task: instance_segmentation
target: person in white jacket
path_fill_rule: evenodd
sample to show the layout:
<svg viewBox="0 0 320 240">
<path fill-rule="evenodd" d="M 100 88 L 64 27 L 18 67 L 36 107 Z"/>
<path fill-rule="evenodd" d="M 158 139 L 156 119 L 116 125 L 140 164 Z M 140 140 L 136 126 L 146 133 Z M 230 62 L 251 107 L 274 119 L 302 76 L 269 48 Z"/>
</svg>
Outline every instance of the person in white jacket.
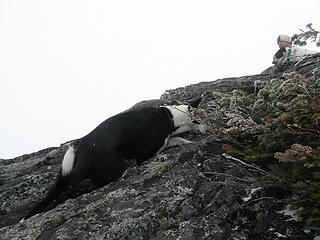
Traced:
<svg viewBox="0 0 320 240">
<path fill-rule="evenodd" d="M 316 54 L 318 52 L 309 50 L 300 47 L 294 46 L 292 46 L 292 42 L 290 37 L 286 35 L 280 35 L 277 40 L 278 45 L 280 49 L 277 51 L 273 58 L 273 63 L 277 66 L 283 65 L 283 64 L 291 62 L 297 62 L 310 55 Z"/>
</svg>

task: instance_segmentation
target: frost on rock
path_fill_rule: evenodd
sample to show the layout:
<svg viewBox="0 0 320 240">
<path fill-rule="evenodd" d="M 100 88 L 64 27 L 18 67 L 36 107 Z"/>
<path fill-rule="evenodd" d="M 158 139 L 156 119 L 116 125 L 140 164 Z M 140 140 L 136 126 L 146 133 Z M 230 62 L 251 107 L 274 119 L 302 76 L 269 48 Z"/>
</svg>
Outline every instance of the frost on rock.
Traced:
<svg viewBox="0 0 320 240">
<path fill-rule="evenodd" d="M 173 90 L 169 90 L 157 100 L 146 101 L 136 104 L 134 108 L 180 103 L 188 103 L 202 96 L 200 107 L 203 111 L 198 112 L 199 121 L 203 121 L 208 127 L 208 131 L 204 134 L 187 133 L 184 137 L 194 143 L 168 149 L 139 166 L 133 161 L 120 179 L 101 188 L 97 188 L 89 181 L 83 181 L 76 192 L 61 203 L 54 203 L 52 209 L 20 222 L 29 210 L 31 206 L 43 198 L 57 176 L 67 145 L 62 145 L 58 148 L 51 148 L 10 160 L 0 160 L 0 235 L 3 240 L 22 239 L 128 239 L 132 240 L 151 239 L 156 240 L 197 239 L 201 240 L 252 239 L 266 240 L 281 239 L 299 240 L 304 239 L 319 239 L 320 233 L 319 224 L 311 223 L 297 217 L 288 207 L 291 202 L 289 187 L 290 183 L 283 181 L 245 159 L 248 155 L 241 156 L 241 152 L 236 156 L 226 155 L 226 146 L 234 142 L 248 154 L 247 143 L 254 145 L 254 141 L 248 137 L 268 130 L 268 126 L 261 124 L 261 119 L 250 117 L 251 111 L 263 115 L 267 107 L 274 109 L 279 105 L 266 106 L 265 101 L 272 91 L 288 92 L 288 82 L 281 86 L 284 79 L 274 73 L 223 79 L 196 84 Z M 294 70 L 305 75 L 311 74 L 312 69 L 319 68 L 320 56 L 304 61 Z M 254 96 L 254 91 L 264 88 L 271 82 L 280 89 L 265 89 Z M 254 149 L 251 153 L 256 154 L 259 149 Z"/>
</svg>

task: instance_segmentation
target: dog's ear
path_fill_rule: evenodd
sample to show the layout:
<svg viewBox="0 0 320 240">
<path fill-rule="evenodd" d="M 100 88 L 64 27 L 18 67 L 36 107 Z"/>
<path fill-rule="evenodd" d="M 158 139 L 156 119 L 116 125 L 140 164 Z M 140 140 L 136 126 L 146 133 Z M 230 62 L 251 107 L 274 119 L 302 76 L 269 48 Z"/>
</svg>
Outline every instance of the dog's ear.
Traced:
<svg viewBox="0 0 320 240">
<path fill-rule="evenodd" d="M 200 103 L 202 100 L 202 98 L 200 98 L 196 100 L 189 104 L 189 106 L 193 108 L 197 108 Z"/>
</svg>

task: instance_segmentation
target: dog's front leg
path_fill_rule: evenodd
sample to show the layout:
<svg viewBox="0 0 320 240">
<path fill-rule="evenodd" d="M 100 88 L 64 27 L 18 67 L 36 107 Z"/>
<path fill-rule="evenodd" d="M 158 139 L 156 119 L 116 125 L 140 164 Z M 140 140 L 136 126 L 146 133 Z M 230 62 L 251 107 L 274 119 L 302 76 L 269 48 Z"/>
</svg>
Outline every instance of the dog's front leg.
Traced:
<svg viewBox="0 0 320 240">
<path fill-rule="evenodd" d="M 171 136 L 174 136 L 179 134 L 182 133 L 194 130 L 188 125 L 186 124 L 181 126 L 177 129 L 177 130 L 172 133 Z"/>
<path fill-rule="evenodd" d="M 167 144 L 165 148 L 167 148 L 175 146 L 179 146 L 181 145 L 193 143 L 194 142 L 185 139 L 181 137 L 173 137 L 169 139 Z"/>
</svg>

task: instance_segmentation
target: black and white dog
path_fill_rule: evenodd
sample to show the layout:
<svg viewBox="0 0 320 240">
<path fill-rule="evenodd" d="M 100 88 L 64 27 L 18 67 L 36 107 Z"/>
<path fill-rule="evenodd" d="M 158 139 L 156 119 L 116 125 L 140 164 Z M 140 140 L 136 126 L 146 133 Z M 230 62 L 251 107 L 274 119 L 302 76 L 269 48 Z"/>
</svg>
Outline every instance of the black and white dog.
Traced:
<svg viewBox="0 0 320 240">
<path fill-rule="evenodd" d="M 196 131 L 205 132 L 204 126 L 193 120 L 192 115 L 193 108 L 196 108 L 200 104 L 201 98 L 189 105 L 167 106 L 157 108 L 147 107 L 141 109 L 124 112 L 107 119 L 86 136 L 72 143 L 64 156 L 61 169 L 54 186 L 43 200 L 34 206 L 26 218 L 30 217 L 45 210 L 48 205 L 62 193 L 73 187 L 77 186 L 82 180 L 89 178 L 98 186 L 103 186 L 118 179 L 128 167 L 128 159 L 135 159 L 138 165 L 146 161 L 156 154 L 168 147 L 191 143 L 192 142 L 175 135 L 190 131 Z"/>
</svg>

